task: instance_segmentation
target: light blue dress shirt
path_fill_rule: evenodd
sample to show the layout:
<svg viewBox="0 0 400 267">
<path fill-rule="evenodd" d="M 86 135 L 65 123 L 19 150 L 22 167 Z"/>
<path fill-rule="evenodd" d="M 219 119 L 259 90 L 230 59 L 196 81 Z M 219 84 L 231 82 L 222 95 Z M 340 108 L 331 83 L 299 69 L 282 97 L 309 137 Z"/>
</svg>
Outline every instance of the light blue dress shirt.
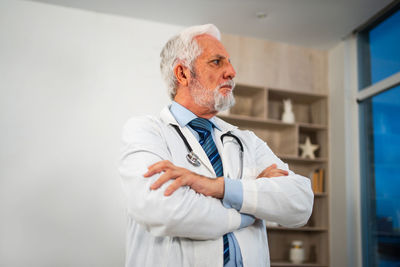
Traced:
<svg viewBox="0 0 400 267">
<path fill-rule="evenodd" d="M 233 208 L 239 211 L 241 208 L 243 200 L 243 191 L 242 184 L 240 180 L 235 180 L 225 177 L 224 178 L 224 192 L 223 205 L 228 208 Z M 189 126 L 188 123 L 197 117 L 195 114 L 178 103 L 173 101 L 170 107 L 170 110 L 172 114 L 181 127 L 188 126 L 189 129 L 199 141 L 200 138 L 198 133 Z M 228 233 L 229 246 L 230 250 L 230 258 L 229 262 L 224 267 L 239 267 L 243 266 L 241 253 L 239 245 L 233 233 Z M 250 215 L 245 214 L 241 214 L 241 221 L 240 228 L 246 227 L 250 225 L 254 222 L 254 217 Z M 216 128 L 220 130 L 215 123 L 215 118 L 208 119 L 213 125 Z M 212 136 L 215 142 L 214 132 L 212 133 Z"/>
</svg>

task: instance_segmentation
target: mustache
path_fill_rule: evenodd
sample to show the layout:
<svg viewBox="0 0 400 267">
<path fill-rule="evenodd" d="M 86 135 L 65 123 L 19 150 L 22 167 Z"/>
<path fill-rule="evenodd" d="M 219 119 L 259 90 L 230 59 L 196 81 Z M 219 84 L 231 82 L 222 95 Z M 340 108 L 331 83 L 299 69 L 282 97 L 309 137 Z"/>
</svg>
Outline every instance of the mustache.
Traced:
<svg viewBox="0 0 400 267">
<path fill-rule="evenodd" d="M 219 86 L 218 84 L 218 89 L 220 89 L 222 87 L 226 86 L 230 86 L 232 88 L 232 92 L 235 86 L 235 82 L 233 80 L 229 80 L 225 82 L 220 84 Z"/>
</svg>

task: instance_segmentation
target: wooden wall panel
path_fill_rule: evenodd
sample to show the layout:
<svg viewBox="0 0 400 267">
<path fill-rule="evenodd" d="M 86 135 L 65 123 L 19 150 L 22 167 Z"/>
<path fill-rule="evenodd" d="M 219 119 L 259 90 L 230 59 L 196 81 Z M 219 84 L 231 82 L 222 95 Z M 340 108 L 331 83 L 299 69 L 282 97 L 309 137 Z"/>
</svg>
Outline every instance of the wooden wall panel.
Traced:
<svg viewBox="0 0 400 267">
<path fill-rule="evenodd" d="M 273 42 L 252 38 L 233 35 L 223 34 L 222 41 L 231 56 L 233 64 L 237 72 L 236 82 L 244 84 L 280 89 L 284 89 L 305 92 L 328 93 L 327 86 L 327 52 L 319 50 L 290 45 L 283 43 Z"/>
</svg>

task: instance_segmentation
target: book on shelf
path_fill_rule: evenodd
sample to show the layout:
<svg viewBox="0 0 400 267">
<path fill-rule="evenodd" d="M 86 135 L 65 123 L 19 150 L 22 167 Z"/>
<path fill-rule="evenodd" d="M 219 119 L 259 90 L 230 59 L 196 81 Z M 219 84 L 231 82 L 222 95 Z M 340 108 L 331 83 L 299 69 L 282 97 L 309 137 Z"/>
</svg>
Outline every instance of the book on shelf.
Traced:
<svg viewBox="0 0 400 267">
<path fill-rule="evenodd" d="M 320 168 L 313 171 L 310 177 L 312 186 L 312 189 L 314 193 L 323 193 L 324 191 L 325 176 L 325 172 L 324 169 Z"/>
</svg>

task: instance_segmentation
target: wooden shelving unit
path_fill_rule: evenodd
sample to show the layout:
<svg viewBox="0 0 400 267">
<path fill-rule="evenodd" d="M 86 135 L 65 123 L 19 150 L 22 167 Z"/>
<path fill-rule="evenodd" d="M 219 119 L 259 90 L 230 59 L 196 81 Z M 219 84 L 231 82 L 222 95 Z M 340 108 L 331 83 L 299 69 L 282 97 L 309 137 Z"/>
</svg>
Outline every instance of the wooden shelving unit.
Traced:
<svg viewBox="0 0 400 267">
<path fill-rule="evenodd" d="M 319 93 L 305 93 L 288 90 L 275 89 L 239 84 L 234 90 L 236 105 L 227 112 L 218 116 L 225 120 L 242 128 L 254 131 L 256 135 L 265 141 L 276 155 L 289 165 L 290 169 L 303 176 L 311 178 L 314 171 L 318 169 L 323 169 L 323 191 L 314 193 L 314 203 L 313 212 L 307 225 L 299 228 L 267 227 L 270 251 L 271 266 L 298 266 L 329 267 L 329 229 L 328 210 L 329 206 L 328 199 L 329 194 L 328 186 L 328 105 L 327 95 Z M 288 258 L 292 240 L 302 240 L 305 251 L 305 262 L 301 264 L 292 264 Z M 299 144 L 304 143 L 307 136 L 311 138 L 311 144 L 319 144 L 319 149 L 315 152 L 316 159 L 301 158 Z M 295 117 L 295 123 L 286 123 L 281 121 L 283 110 L 283 100 L 289 98 L 292 102 L 292 106 Z"/>
</svg>

